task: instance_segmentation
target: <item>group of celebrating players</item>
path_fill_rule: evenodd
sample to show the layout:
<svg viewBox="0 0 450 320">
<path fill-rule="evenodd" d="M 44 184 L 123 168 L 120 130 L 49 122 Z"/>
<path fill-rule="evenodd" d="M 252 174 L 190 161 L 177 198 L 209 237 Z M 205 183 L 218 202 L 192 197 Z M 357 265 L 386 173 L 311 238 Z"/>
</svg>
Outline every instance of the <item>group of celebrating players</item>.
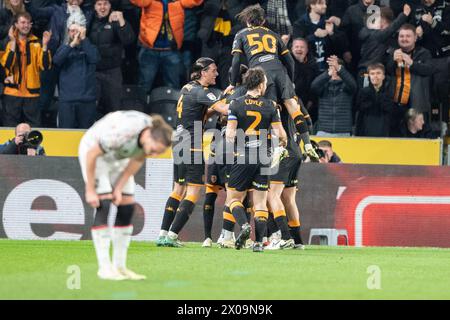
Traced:
<svg viewBox="0 0 450 320">
<path fill-rule="evenodd" d="M 217 194 L 223 189 L 227 192 L 223 215 L 223 229 L 219 242 L 221 247 L 238 249 L 251 246 L 254 252 L 264 251 L 264 238 L 276 232 L 280 237 L 274 237 L 267 249 L 304 248 L 301 238 L 299 212 L 296 204 L 297 178 L 302 156 L 299 141 L 303 141 L 305 152 L 311 158 L 318 158 L 309 138 L 308 127 L 309 117 L 295 93 L 292 79 L 294 72 L 294 61 L 280 36 L 265 27 L 265 11 L 258 5 L 252 5 L 243 10 L 238 16 L 247 27 L 236 35 L 232 48 L 233 59 L 230 74 L 230 86 L 222 93 L 213 88 L 218 73 L 214 59 L 200 58 L 194 64 L 190 82 L 183 87 L 177 106 L 177 126 L 173 141 L 174 173 L 174 189 L 167 201 L 157 246 L 183 247 L 177 236 L 186 224 L 205 185 L 205 164 L 202 145 L 204 120 L 219 113 L 218 128 L 223 134 L 215 135 L 206 171 L 206 193 L 204 207 L 205 239 L 203 247 L 212 246 L 211 231 Z M 106 116 L 89 129 L 80 143 L 79 158 L 86 186 L 86 200 L 96 211 L 92 235 L 99 265 L 98 275 L 101 279 L 116 280 L 140 280 L 146 278 L 126 268 L 126 256 L 132 232 L 131 220 L 134 206 L 134 175 L 142 165 L 146 155 L 163 153 L 170 145 L 171 130 L 161 118 L 132 111 L 119 111 Z M 108 227 L 107 219 L 111 203 L 117 206 L 117 217 L 112 233 Z M 250 221 L 253 212 L 255 241 L 250 240 L 252 229 Z M 234 228 L 236 223 L 241 227 L 238 236 L 234 238 Z M 109 255 L 111 241 L 114 249 L 112 261 Z M 246 58 L 248 68 L 242 65 L 242 58 Z"/>
</svg>

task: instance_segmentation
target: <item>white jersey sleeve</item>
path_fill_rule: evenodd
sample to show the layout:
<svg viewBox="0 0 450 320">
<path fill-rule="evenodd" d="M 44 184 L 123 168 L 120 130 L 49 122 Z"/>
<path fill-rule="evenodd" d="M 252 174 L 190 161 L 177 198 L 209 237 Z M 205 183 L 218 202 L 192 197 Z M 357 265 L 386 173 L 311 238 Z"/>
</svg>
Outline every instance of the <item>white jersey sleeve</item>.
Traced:
<svg viewBox="0 0 450 320">
<path fill-rule="evenodd" d="M 120 159 L 133 157 L 143 152 L 138 140 L 141 132 L 146 128 L 150 126 L 152 121 L 151 117 L 143 113 L 136 111 L 118 111 L 109 114 L 100 120 L 92 129 L 95 130 L 95 135 L 100 146 L 105 154 L 116 159 Z"/>
</svg>

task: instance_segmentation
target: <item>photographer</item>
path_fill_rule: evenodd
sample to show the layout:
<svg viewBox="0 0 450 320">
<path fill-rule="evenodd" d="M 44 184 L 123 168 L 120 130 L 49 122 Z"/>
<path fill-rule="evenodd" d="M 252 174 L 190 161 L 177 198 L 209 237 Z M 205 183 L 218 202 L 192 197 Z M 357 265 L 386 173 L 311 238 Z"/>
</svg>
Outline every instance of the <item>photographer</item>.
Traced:
<svg viewBox="0 0 450 320">
<path fill-rule="evenodd" d="M 28 134 L 33 133 L 40 133 L 37 131 L 31 131 L 30 125 L 26 123 L 20 123 L 15 129 L 15 138 L 14 138 L 2 145 L 0 145 L 0 154 L 10 154 L 35 156 L 38 155 L 45 155 L 45 150 L 40 144 L 42 141 L 42 135 L 40 135 L 40 139 L 34 140 L 35 136 L 32 137 Z"/>
<path fill-rule="evenodd" d="M 331 142 L 327 140 L 322 140 L 318 143 L 313 140 L 311 140 L 311 144 L 312 144 L 314 149 L 319 157 L 318 161 L 311 159 L 308 156 L 304 155 L 303 162 L 308 163 L 308 162 L 331 163 L 343 163 L 340 157 L 333 151 Z"/>
</svg>

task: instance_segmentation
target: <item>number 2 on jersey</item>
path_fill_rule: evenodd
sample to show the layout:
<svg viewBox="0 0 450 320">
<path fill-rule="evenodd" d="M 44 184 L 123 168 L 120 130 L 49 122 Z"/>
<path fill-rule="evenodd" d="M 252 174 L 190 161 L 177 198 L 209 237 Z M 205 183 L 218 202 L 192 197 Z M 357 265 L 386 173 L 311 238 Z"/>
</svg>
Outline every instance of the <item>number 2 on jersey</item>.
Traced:
<svg viewBox="0 0 450 320">
<path fill-rule="evenodd" d="M 269 34 L 266 34 L 261 37 L 259 33 L 254 33 L 252 34 L 248 34 L 247 37 L 248 42 L 251 47 L 256 46 L 257 46 L 253 51 L 252 49 L 251 54 L 254 55 L 262 52 L 265 51 L 269 53 L 276 53 L 276 39 L 273 35 Z"/>
<path fill-rule="evenodd" d="M 250 135 L 259 135 L 259 130 L 255 130 L 255 129 L 259 124 L 261 122 L 262 116 L 260 112 L 256 111 L 248 111 L 247 110 L 246 115 L 250 117 L 254 117 L 255 119 L 251 124 L 247 130 L 246 129 L 245 134 Z"/>
</svg>

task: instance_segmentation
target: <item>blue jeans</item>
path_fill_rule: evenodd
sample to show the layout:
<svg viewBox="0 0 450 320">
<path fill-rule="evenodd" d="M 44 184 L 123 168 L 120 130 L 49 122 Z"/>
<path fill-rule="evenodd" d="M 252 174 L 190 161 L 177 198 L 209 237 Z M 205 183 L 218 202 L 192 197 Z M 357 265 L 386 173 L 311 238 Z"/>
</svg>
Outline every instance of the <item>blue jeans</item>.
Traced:
<svg viewBox="0 0 450 320">
<path fill-rule="evenodd" d="M 154 79 L 160 69 L 161 71 L 164 85 L 176 89 L 180 89 L 180 76 L 183 67 L 179 51 L 158 51 L 143 47 L 141 47 L 138 57 L 140 74 L 139 75 L 139 84 L 151 91 L 153 87 Z"/>
</svg>

